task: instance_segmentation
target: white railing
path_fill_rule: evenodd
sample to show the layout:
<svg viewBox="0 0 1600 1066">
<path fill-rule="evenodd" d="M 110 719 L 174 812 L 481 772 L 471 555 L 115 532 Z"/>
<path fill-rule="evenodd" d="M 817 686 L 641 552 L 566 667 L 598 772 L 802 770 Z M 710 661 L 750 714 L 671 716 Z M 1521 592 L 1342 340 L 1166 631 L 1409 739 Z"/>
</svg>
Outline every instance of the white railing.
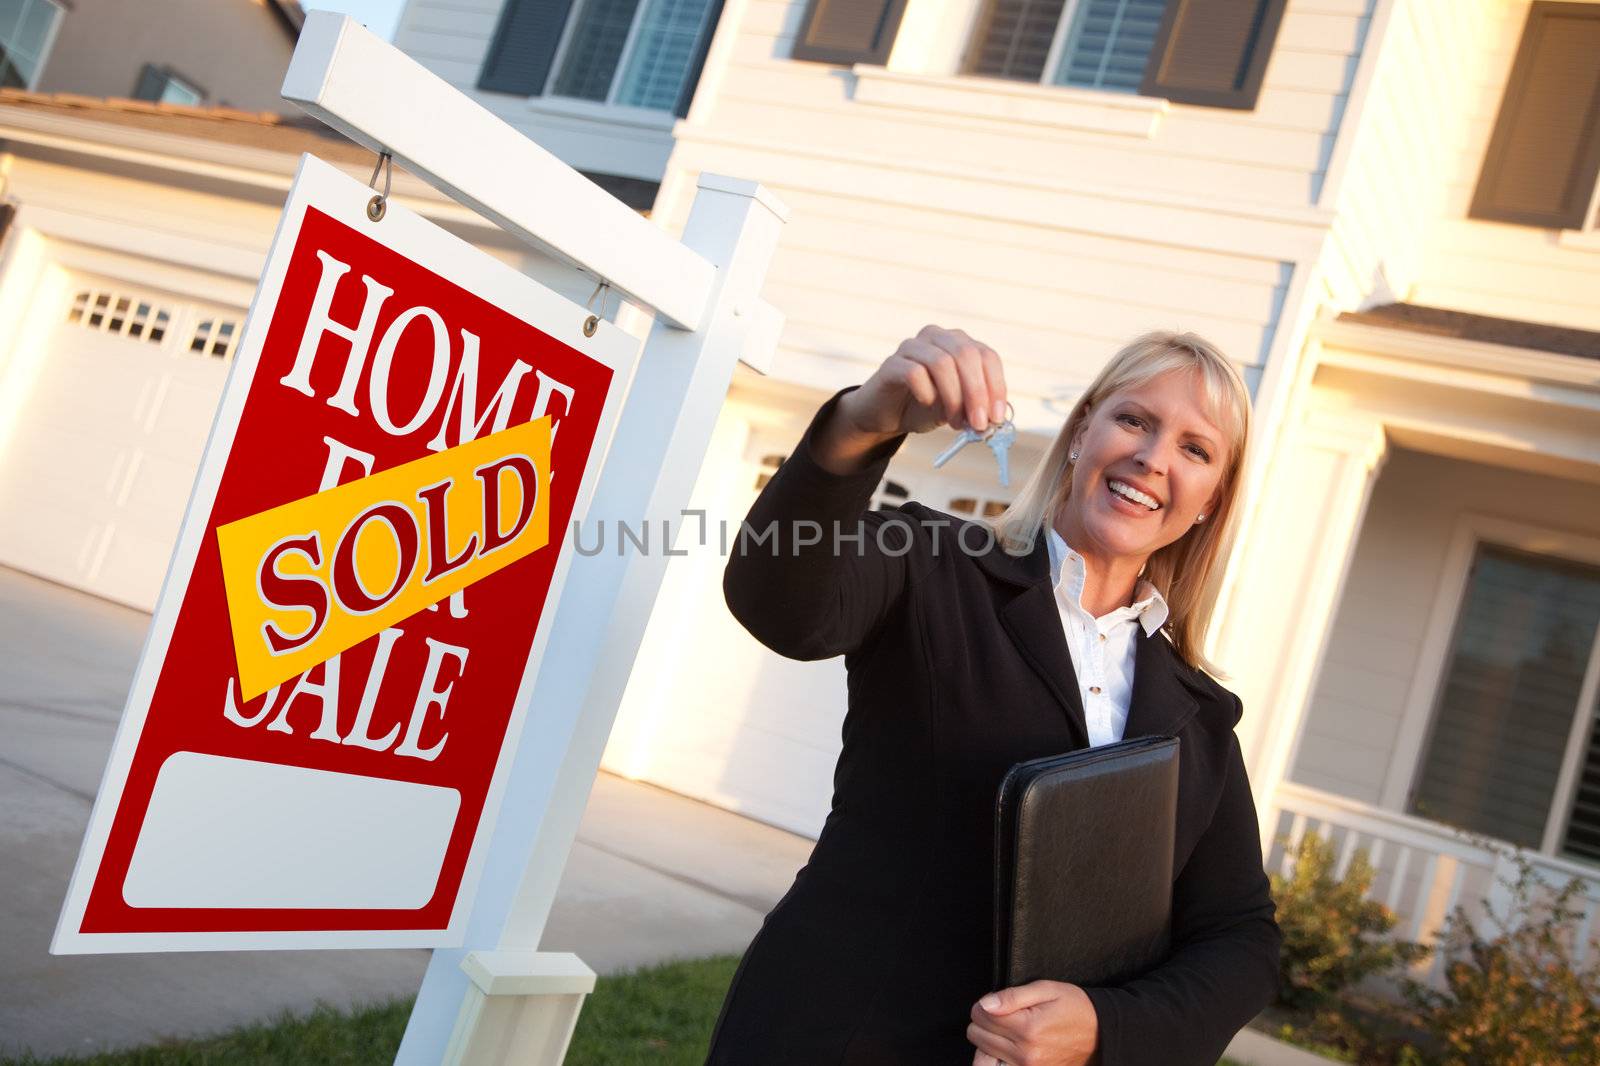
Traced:
<svg viewBox="0 0 1600 1066">
<path fill-rule="evenodd" d="M 1332 793 L 1287 781 L 1280 784 L 1273 801 L 1273 830 L 1266 856 L 1267 870 L 1287 875 L 1292 871 L 1294 855 L 1306 833 L 1316 833 L 1337 848 L 1336 876 L 1343 877 L 1358 850 L 1365 850 L 1376 873 L 1367 897 L 1382 902 L 1398 917 L 1393 936 L 1435 944 L 1449 915 L 1459 903 L 1481 931 L 1488 932 L 1482 900 L 1489 899 L 1495 914 L 1505 916 L 1510 894 L 1504 883 L 1516 879 L 1516 866 L 1506 854 L 1511 845 L 1483 846 L 1463 838 L 1446 825 L 1382 809 Z M 1583 965 L 1599 950 L 1593 939 L 1600 921 L 1600 868 L 1517 848 L 1530 861 L 1544 883 L 1557 889 L 1575 875 L 1585 882 L 1584 892 L 1573 904 L 1584 913 L 1573 939 L 1575 961 Z M 1443 962 L 1436 952 L 1413 975 L 1438 982 Z"/>
</svg>

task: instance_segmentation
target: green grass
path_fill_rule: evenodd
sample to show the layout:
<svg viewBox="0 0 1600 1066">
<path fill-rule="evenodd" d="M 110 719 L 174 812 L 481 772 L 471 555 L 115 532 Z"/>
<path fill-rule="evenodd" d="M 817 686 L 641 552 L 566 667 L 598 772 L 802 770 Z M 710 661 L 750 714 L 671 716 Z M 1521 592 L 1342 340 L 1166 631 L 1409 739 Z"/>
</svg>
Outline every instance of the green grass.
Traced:
<svg viewBox="0 0 1600 1066">
<path fill-rule="evenodd" d="M 699 1066 L 703 1061 L 713 1024 L 738 960 L 734 955 L 664 965 L 599 980 L 595 992 L 586 999 L 565 1066 Z M 138 1049 L 79 1058 L 4 1058 L 0 1066 L 389 1066 L 397 1049 L 410 1011 L 409 999 L 345 1012 L 323 1007 L 304 1017 L 285 1016 L 273 1022 L 248 1026 L 213 1038 L 167 1042 Z M 1226 1059 L 1218 1066 L 1239 1066 Z"/>
<path fill-rule="evenodd" d="M 716 1015 L 738 960 L 734 955 L 672 964 L 601 979 L 583 1006 L 566 1066 L 698 1066 L 702 1063 Z M 0 1066 L 389 1066 L 397 1049 L 410 1011 L 409 999 L 345 1012 L 321 1007 L 306 1017 L 285 1016 L 273 1022 L 248 1026 L 208 1039 L 174 1041 L 132 1050 L 85 1057 L 38 1058 L 30 1055 L 0 1059 Z"/>
</svg>

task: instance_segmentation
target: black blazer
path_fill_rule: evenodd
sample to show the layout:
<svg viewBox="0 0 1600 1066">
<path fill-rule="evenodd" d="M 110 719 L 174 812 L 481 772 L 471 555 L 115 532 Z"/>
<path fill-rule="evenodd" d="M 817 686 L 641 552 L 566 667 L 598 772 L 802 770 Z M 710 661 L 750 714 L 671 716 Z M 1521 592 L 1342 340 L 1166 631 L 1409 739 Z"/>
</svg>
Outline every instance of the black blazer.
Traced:
<svg viewBox="0 0 1600 1066">
<path fill-rule="evenodd" d="M 897 511 L 865 512 L 899 439 L 884 446 L 867 469 L 843 478 L 826 472 L 810 457 L 810 438 L 835 396 L 759 497 L 724 577 L 729 609 L 764 645 L 794 659 L 846 656 L 849 701 L 831 811 L 810 859 L 748 949 L 726 997 L 707 1061 L 720 1066 L 967 1066 L 974 1052 L 964 1037 L 972 1004 L 989 989 L 994 805 L 999 779 L 1017 761 L 1084 747 L 1089 743 L 1079 691 L 1050 582 L 1044 537 L 1025 558 L 994 547 L 985 528 L 912 503 Z M 1237 697 L 1180 659 L 1168 640 L 1139 636 L 1126 736 L 1173 735 L 1181 737 L 1172 952 L 1160 968 L 1123 986 L 1086 989 L 1098 1014 L 1103 1066 L 1213 1066 L 1232 1036 L 1275 995 L 1281 938 L 1262 865 L 1257 819 L 1234 727 L 1241 714 Z M 860 540 L 832 541 L 834 529 Z"/>
</svg>

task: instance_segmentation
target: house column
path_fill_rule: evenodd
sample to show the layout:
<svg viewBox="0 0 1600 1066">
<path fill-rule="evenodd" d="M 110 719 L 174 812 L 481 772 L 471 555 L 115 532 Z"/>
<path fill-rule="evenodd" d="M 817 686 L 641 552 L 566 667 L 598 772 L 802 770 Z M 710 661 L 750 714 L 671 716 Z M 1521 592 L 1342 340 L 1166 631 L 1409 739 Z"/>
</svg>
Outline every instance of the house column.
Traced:
<svg viewBox="0 0 1600 1066">
<path fill-rule="evenodd" d="M 1240 575 L 1214 646 L 1216 659 L 1230 674 L 1229 684 L 1243 699 L 1244 713 L 1237 731 L 1249 772 L 1265 841 L 1270 842 L 1275 791 L 1291 767 L 1326 643 L 1374 483 L 1386 454 L 1385 436 L 1380 422 L 1356 412 L 1316 406 L 1314 398 L 1301 418 L 1292 422 L 1254 506 L 1260 511 L 1250 541 L 1237 546 Z"/>
</svg>

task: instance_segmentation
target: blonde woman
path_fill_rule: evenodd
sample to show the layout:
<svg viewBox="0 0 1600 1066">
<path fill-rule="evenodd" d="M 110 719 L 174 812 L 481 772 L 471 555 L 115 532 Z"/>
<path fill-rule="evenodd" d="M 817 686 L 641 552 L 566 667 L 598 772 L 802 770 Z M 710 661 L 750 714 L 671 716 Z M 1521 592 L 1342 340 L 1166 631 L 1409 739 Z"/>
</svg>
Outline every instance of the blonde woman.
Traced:
<svg viewBox="0 0 1600 1066">
<path fill-rule="evenodd" d="M 1043 461 L 994 529 L 914 505 L 868 513 L 870 498 L 904 435 L 944 425 L 982 430 L 1005 416 L 1006 385 L 999 355 L 962 332 L 929 326 L 907 341 L 861 386 L 831 398 L 757 500 L 746 522 L 762 539 L 744 538 L 725 571 L 725 596 L 735 616 L 767 647 L 799 660 L 845 655 L 850 691 L 832 809 L 810 859 L 747 951 L 724 1003 L 707 1061 L 718 1066 L 1083 1066 L 1213 1066 L 1233 1034 L 1274 996 L 1281 939 L 1262 866 L 1256 815 L 1234 729 L 1242 709 L 1201 655 L 1220 562 L 1226 549 L 1249 429 L 1249 397 L 1235 370 L 1215 348 L 1194 334 L 1149 333 L 1117 352 L 1076 405 Z M 1163 965 L 1118 988 L 1047 982 L 991 989 L 993 804 L 1000 779 L 1014 762 L 1143 735 L 1177 735 L 1181 746 L 1171 950 Z M 1082 912 L 1062 920 L 1092 923 L 1101 916 Z"/>
</svg>

